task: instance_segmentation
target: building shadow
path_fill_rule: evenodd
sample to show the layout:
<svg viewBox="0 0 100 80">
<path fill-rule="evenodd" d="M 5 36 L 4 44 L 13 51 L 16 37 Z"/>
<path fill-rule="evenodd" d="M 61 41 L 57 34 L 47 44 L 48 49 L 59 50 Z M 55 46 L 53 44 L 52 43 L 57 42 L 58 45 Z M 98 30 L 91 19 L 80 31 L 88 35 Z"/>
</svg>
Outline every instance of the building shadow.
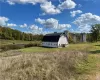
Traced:
<svg viewBox="0 0 100 80">
<path fill-rule="evenodd" d="M 52 48 L 52 49 L 56 47 L 51 47 L 41 46 L 39 47 L 46 48 Z"/>
<path fill-rule="evenodd" d="M 100 50 L 96 50 L 94 51 L 90 51 L 90 53 L 95 54 L 100 54 Z"/>
</svg>

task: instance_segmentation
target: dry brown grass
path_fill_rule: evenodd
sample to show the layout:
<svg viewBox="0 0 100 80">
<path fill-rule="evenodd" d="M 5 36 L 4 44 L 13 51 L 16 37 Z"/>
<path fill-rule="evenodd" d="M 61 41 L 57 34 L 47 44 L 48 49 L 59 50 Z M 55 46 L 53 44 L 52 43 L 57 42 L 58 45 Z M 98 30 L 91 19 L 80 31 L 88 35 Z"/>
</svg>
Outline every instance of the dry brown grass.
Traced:
<svg viewBox="0 0 100 80">
<path fill-rule="evenodd" d="M 69 52 L 61 52 L 47 53 L 49 54 L 45 53 L 32 53 L 34 54 L 30 53 L 22 54 L 14 56 L 5 57 L 1 57 L 0 60 L 0 80 L 77 80 L 76 77 L 77 76 L 76 73 L 76 67 L 80 61 L 85 60 L 86 60 L 87 53 L 86 55 L 86 53 L 82 53 L 77 51 L 71 51 Z"/>
</svg>

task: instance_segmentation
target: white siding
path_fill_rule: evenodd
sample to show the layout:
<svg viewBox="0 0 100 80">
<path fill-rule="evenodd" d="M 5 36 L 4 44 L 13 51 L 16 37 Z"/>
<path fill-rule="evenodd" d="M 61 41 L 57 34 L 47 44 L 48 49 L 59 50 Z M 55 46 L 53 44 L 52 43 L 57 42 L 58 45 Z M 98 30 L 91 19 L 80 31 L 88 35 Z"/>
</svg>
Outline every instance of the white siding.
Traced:
<svg viewBox="0 0 100 80">
<path fill-rule="evenodd" d="M 42 42 L 42 46 L 49 47 L 58 47 L 58 42 Z"/>
<path fill-rule="evenodd" d="M 62 35 L 59 39 L 58 44 L 59 48 L 62 44 L 65 44 L 65 48 L 68 44 L 68 40 L 67 37 L 63 36 Z"/>
</svg>

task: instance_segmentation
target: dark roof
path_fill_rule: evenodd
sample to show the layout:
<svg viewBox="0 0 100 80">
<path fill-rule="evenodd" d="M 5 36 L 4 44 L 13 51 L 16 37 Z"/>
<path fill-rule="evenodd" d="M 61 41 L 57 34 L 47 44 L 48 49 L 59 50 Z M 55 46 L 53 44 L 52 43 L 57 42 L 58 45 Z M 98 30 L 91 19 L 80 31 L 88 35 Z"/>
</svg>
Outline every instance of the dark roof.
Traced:
<svg viewBox="0 0 100 80">
<path fill-rule="evenodd" d="M 44 36 L 42 41 L 49 42 L 58 42 L 59 38 L 60 37 L 62 33 L 51 33 L 53 34 L 48 34 Z"/>
</svg>

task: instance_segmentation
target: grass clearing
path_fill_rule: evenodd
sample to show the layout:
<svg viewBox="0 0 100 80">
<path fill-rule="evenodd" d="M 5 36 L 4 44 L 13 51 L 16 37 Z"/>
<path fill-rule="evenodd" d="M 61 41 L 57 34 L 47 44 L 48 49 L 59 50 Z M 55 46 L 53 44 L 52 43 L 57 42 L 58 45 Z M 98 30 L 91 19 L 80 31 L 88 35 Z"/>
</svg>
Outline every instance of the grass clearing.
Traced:
<svg viewBox="0 0 100 80">
<path fill-rule="evenodd" d="M 100 43 L 100 42 L 96 42 L 98 43 L 87 43 L 73 44 L 69 44 L 69 46 L 65 48 L 51 48 L 37 47 L 33 47 L 29 48 L 19 49 L 23 52 L 47 52 L 60 51 L 74 51 L 72 50 L 77 51 L 82 51 L 86 52 L 84 51 L 94 53 L 100 53 L 99 49 L 100 51 L 100 45 L 99 47 Z M 97 51 L 98 52 L 96 52 L 96 51 Z"/>
<path fill-rule="evenodd" d="M 71 44 L 66 48 L 51 48 L 35 47 L 27 48 L 16 50 L 12 50 L 1 53 L 0 54 L 0 80 L 100 80 L 100 42 L 96 42 L 98 43 L 89 43 Z"/>
</svg>

